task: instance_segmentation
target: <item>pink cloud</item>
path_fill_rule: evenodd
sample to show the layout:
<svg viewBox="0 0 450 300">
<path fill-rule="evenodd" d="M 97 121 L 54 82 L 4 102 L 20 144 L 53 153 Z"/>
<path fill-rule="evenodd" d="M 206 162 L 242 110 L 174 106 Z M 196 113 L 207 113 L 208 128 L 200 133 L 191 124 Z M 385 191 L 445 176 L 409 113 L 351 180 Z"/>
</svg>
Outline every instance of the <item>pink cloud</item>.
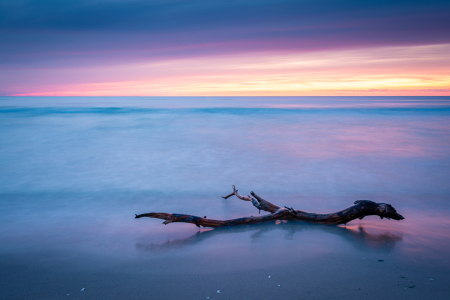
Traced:
<svg viewBox="0 0 450 300">
<path fill-rule="evenodd" d="M 261 52 L 242 55 L 210 56 L 205 57 L 141 61 L 136 63 L 97 67 L 45 68 L 13 69 L 0 71 L 0 93 L 11 95 L 165 95 L 313 95 L 450 95 L 450 43 L 445 45 L 375 48 L 339 51 L 326 51 L 306 53 L 297 53 Z"/>
</svg>

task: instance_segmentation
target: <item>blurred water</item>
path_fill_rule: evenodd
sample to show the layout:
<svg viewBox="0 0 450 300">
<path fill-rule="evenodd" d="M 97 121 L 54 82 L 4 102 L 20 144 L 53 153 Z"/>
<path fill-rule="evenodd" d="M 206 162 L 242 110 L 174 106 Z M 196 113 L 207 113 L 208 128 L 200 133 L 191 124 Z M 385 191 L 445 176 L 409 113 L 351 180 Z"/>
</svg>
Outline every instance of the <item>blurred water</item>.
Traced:
<svg viewBox="0 0 450 300">
<path fill-rule="evenodd" d="M 50 252 L 49 257 L 111 259 L 118 261 L 202 254 L 207 265 L 229 270 L 258 267 L 264 255 L 277 255 L 278 259 L 262 262 L 263 267 L 273 264 L 288 264 L 291 254 L 301 252 L 304 258 L 329 253 L 388 253 L 407 260 L 417 256 L 427 257 L 427 263 L 447 264 L 450 194 L 450 97 L 102 97 L 0 97 L 0 255 L 7 259 L 14 254 L 18 262 L 29 263 L 24 257 Z M 369 218 L 352 222 L 345 228 L 284 224 L 197 232 L 197 228 L 189 224 L 162 225 L 158 219 L 134 220 L 134 214 L 154 211 L 184 213 L 220 219 L 236 218 L 257 213 L 251 205 L 233 198 L 224 200 L 219 197 L 229 193 L 233 184 L 244 194 L 253 191 L 276 204 L 314 212 L 330 212 L 350 206 L 356 198 L 391 203 L 407 220 L 398 222 Z M 242 249 L 230 256 L 229 249 Z M 287 247 L 273 246 L 273 240 Z M 265 249 L 255 254 L 254 248 Z"/>
</svg>

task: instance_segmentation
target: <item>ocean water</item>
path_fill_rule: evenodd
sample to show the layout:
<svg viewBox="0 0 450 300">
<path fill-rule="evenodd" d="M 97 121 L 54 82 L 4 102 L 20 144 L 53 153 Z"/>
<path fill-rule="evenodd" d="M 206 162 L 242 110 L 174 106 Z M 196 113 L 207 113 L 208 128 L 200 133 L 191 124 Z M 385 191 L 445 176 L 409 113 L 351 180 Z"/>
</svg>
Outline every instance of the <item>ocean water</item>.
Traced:
<svg viewBox="0 0 450 300">
<path fill-rule="evenodd" d="M 55 298 L 77 293 L 85 285 L 101 289 L 103 280 L 89 277 L 93 274 L 120 274 L 126 283 L 128 273 L 146 274 L 219 275 L 236 273 L 324 261 L 343 261 L 350 257 L 375 261 L 369 268 L 394 268 L 389 261 L 416 275 L 415 285 L 426 290 L 433 281 L 449 279 L 450 223 L 450 97 L 0 97 L 0 256 L 1 298 Z M 244 195 L 252 191 L 278 205 L 319 213 L 336 211 L 352 205 L 355 199 L 368 199 L 392 204 L 406 219 L 401 222 L 370 217 L 337 227 L 299 224 L 291 222 L 215 230 L 199 229 L 191 224 L 170 224 L 166 226 L 156 219 L 134 219 L 135 214 L 153 212 L 185 213 L 219 219 L 227 219 L 259 214 L 250 204 L 233 197 L 225 200 L 220 197 L 230 193 L 232 184 Z M 161 297 L 166 298 L 164 288 L 160 287 Z M 128 289 L 124 286 L 114 289 L 118 292 Z M 188 295 L 198 297 L 195 291 Z"/>
</svg>

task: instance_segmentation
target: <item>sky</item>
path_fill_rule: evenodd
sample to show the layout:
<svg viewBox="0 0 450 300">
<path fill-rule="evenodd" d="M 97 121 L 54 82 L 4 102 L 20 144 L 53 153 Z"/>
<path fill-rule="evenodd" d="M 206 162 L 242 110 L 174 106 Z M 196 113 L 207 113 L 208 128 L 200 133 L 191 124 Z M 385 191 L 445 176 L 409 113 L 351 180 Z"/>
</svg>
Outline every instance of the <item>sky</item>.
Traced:
<svg viewBox="0 0 450 300">
<path fill-rule="evenodd" d="M 450 96 L 450 1 L 397 1 L 299 0 L 295 1 L 235 0 L 146 1 L 136 0 L 0 0 L 0 95 L 72 96 L 263 96 L 284 95 L 289 96 L 332 95 L 427 95 Z"/>
</svg>

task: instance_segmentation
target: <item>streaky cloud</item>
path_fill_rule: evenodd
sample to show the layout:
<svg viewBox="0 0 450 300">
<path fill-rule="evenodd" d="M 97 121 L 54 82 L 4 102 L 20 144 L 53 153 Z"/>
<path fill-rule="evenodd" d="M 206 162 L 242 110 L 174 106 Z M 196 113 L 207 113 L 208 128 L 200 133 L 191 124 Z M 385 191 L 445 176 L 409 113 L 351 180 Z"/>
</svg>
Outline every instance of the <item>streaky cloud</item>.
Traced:
<svg viewBox="0 0 450 300">
<path fill-rule="evenodd" d="M 261 50 L 282 51 L 290 50 L 301 51 L 359 48 L 379 46 L 439 44 L 450 42 L 450 3 L 445 1 L 328 1 L 128 1 L 3 1 L 0 11 L 0 37 L 2 41 L 0 49 L 0 63 L 10 65 L 52 62 L 70 64 L 70 60 L 83 64 L 104 63 L 128 57 L 131 62 L 135 57 L 146 58 L 175 57 L 189 55 L 196 56 L 253 52 Z"/>
</svg>

